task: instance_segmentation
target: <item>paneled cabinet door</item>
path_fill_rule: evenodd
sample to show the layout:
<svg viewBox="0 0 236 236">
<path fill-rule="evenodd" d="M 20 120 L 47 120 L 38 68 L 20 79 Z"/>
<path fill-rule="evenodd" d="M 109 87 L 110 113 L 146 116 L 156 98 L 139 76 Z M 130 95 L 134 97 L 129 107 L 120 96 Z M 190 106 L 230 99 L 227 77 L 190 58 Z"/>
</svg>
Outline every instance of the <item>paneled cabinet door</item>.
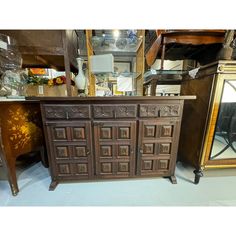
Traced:
<svg viewBox="0 0 236 236">
<path fill-rule="evenodd" d="M 50 146 L 53 150 L 54 155 L 51 158 L 53 159 L 52 166 L 55 176 L 59 177 L 68 178 L 79 179 L 88 178 L 93 175 L 93 157 L 92 153 L 91 130 L 91 121 L 82 121 L 80 122 L 72 122 L 69 124 L 60 123 L 56 123 L 48 126 L 49 138 L 51 141 Z"/>
<path fill-rule="evenodd" d="M 96 176 L 107 178 L 112 177 L 120 177 L 133 176 L 135 172 L 136 134 L 136 121 L 116 121 L 112 122 L 108 121 L 104 122 L 105 123 L 96 121 L 94 124 L 94 134 L 95 148 L 96 170 Z"/>
<path fill-rule="evenodd" d="M 138 168 L 138 175 L 149 175 L 168 174 L 170 168 L 171 162 L 171 158 L 173 151 L 173 145 L 175 138 L 176 121 L 167 122 L 169 121 L 146 120 L 142 120 L 144 121 L 139 121 L 139 139 L 138 162 L 137 160 Z"/>
</svg>

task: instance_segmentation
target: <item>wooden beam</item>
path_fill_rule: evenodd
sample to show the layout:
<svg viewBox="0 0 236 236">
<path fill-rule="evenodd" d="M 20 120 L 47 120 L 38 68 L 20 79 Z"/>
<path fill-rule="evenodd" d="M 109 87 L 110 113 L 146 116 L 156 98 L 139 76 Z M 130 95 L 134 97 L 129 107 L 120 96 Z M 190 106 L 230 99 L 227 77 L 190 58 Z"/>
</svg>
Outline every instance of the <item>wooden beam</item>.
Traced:
<svg viewBox="0 0 236 236">
<path fill-rule="evenodd" d="M 67 30 L 66 30 L 62 32 L 62 37 L 64 53 L 64 62 L 65 68 L 66 80 L 67 96 L 72 96 L 71 89 L 71 76 L 70 63 L 68 49 L 67 34 Z"/>
<path fill-rule="evenodd" d="M 95 75 L 94 76 L 91 72 L 90 56 L 94 55 L 93 49 L 91 44 L 90 42 L 92 35 L 92 30 L 86 30 L 86 43 L 87 49 L 88 65 L 88 71 L 89 87 L 89 96 L 94 96 L 96 95 L 96 91 L 95 90 L 96 86 Z"/>
<path fill-rule="evenodd" d="M 136 56 L 136 73 L 140 74 L 139 75 L 136 79 L 136 91 L 137 95 L 142 96 L 143 96 L 144 92 L 143 86 L 144 78 L 143 80 L 144 68 L 144 59 L 145 41 L 145 30 L 139 30 L 138 33 L 138 37 L 142 37 L 142 41 L 140 47 L 138 49 Z"/>
</svg>

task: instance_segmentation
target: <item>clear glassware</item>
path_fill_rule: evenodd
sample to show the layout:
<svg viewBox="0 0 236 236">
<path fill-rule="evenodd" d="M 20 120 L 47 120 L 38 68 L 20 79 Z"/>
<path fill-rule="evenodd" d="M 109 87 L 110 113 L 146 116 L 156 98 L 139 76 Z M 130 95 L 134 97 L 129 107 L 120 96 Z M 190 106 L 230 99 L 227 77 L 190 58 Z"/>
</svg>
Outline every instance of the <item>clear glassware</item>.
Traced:
<svg viewBox="0 0 236 236">
<path fill-rule="evenodd" d="M 9 36 L 2 34 L 0 34 L 0 73 L 2 73 L 6 71 L 7 70 L 13 70 L 20 69 L 22 65 L 22 58 L 17 46 L 17 43 L 15 39 Z"/>
</svg>

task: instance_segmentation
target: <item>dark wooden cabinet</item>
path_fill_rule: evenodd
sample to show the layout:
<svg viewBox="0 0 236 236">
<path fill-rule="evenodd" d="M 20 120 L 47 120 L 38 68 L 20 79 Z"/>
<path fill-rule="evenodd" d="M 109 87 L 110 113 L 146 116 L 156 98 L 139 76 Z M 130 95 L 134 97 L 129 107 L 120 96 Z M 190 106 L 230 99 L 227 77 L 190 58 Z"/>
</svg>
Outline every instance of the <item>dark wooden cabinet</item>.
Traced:
<svg viewBox="0 0 236 236">
<path fill-rule="evenodd" d="M 81 98 L 77 97 L 57 98 L 48 97 L 36 98 L 40 100 L 45 134 L 47 141 L 47 145 L 52 182 L 50 186 L 51 191 L 55 188 L 58 182 L 69 180 L 98 179 L 110 179 L 152 176 L 165 176 L 170 177 L 173 183 L 177 183 L 174 176 L 182 114 L 183 105 L 185 99 L 195 99 L 195 96 L 180 96 L 176 97 L 93 97 Z"/>
</svg>

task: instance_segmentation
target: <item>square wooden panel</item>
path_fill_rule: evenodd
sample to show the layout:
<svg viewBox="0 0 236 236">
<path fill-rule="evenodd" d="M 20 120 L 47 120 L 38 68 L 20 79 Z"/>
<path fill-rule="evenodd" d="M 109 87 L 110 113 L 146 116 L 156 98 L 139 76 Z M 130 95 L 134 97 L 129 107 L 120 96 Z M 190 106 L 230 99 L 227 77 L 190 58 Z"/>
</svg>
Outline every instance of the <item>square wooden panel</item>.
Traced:
<svg viewBox="0 0 236 236">
<path fill-rule="evenodd" d="M 58 165 L 58 169 L 59 175 L 72 175 L 72 172 L 69 164 L 58 164 L 57 167 Z"/>
<path fill-rule="evenodd" d="M 161 127 L 160 125 L 161 132 L 160 133 L 160 137 L 172 137 L 173 130 L 173 126 L 171 125 L 162 125 Z"/>
<path fill-rule="evenodd" d="M 154 152 L 155 148 L 154 150 L 155 144 L 153 143 L 144 143 L 143 146 L 143 154 L 154 154 Z"/>
<path fill-rule="evenodd" d="M 79 163 L 81 164 L 76 164 L 76 173 L 79 174 L 88 174 L 88 164 L 86 163 Z"/>
<path fill-rule="evenodd" d="M 128 127 L 118 127 L 118 139 L 130 139 L 130 128 Z"/>
<path fill-rule="evenodd" d="M 156 133 L 156 125 L 144 125 L 144 137 L 155 137 Z"/>
<path fill-rule="evenodd" d="M 171 144 L 169 143 L 160 143 L 160 144 L 159 148 L 160 146 L 159 154 L 170 154 L 171 150 Z"/>
<path fill-rule="evenodd" d="M 86 147 L 84 146 L 76 146 L 75 149 L 75 153 L 76 157 L 86 157 L 87 156 L 86 153 Z"/>
<path fill-rule="evenodd" d="M 58 159 L 59 158 L 68 158 L 69 157 L 69 153 L 68 148 L 67 146 L 56 146 L 56 151 Z"/>
<path fill-rule="evenodd" d="M 100 130 L 100 139 L 112 139 L 112 127 L 101 127 Z"/>
<path fill-rule="evenodd" d="M 164 170 L 168 170 L 169 164 L 169 160 L 159 160 L 158 163 L 158 169 Z"/>
<path fill-rule="evenodd" d="M 72 131 L 73 135 L 73 139 L 83 140 L 87 138 L 86 137 L 85 127 L 74 127 L 72 128 L 73 132 Z"/>
<path fill-rule="evenodd" d="M 106 163 L 108 162 L 104 163 L 101 163 L 101 173 L 107 173 L 105 174 L 109 173 L 112 173 L 112 163 Z"/>
<path fill-rule="evenodd" d="M 53 133 L 54 139 L 59 140 L 67 140 L 67 136 L 66 129 L 65 127 L 54 127 L 53 129 Z"/>
<path fill-rule="evenodd" d="M 129 150 L 129 146 L 127 145 L 118 145 L 118 156 L 129 156 L 129 152 L 130 154 Z"/>
<path fill-rule="evenodd" d="M 153 160 L 144 160 L 142 161 L 142 165 L 141 169 L 144 170 L 152 170 L 153 168 Z"/>
<path fill-rule="evenodd" d="M 118 165 L 118 172 L 129 172 L 129 163 L 127 162 L 119 162 Z"/>
<path fill-rule="evenodd" d="M 100 156 L 103 157 L 112 157 L 112 146 L 110 145 L 101 145 L 100 148 Z"/>
</svg>

